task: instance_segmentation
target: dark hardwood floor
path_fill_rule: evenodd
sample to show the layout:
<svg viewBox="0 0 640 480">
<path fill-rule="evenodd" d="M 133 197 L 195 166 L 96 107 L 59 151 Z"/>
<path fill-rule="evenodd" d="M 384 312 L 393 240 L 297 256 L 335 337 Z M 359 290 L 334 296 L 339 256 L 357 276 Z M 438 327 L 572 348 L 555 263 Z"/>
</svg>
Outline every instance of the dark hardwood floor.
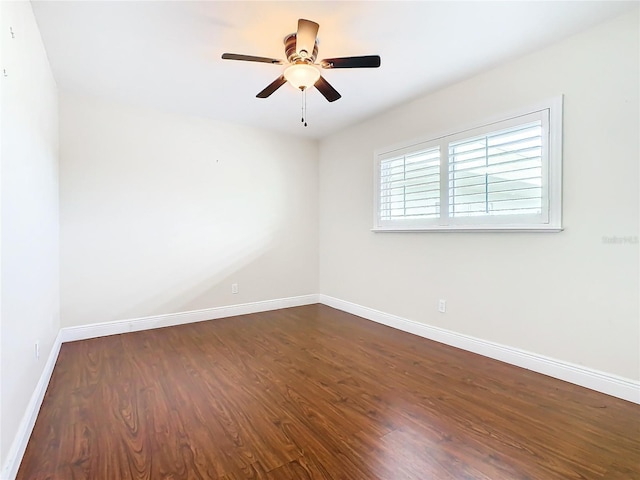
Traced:
<svg viewBox="0 0 640 480">
<path fill-rule="evenodd" d="M 640 479 L 640 406 L 512 366 L 400 332 L 319 304 L 289 309 L 63 344 L 36 424 L 19 472 L 18 479 L 103 480 L 138 479 L 346 479 L 350 480 L 463 479 Z"/>
</svg>

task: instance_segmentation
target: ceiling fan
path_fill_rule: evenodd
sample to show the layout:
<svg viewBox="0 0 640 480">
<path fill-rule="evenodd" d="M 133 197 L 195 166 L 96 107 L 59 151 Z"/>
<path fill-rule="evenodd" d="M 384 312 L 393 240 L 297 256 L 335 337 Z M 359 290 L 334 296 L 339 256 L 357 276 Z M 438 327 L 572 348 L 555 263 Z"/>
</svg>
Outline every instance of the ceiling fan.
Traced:
<svg viewBox="0 0 640 480">
<path fill-rule="evenodd" d="M 299 19 L 297 32 L 288 35 L 284 38 L 285 54 L 289 65 L 277 79 L 256 95 L 259 98 L 267 98 L 287 82 L 304 92 L 314 86 L 330 103 L 342 97 L 321 75 L 318 66 L 324 69 L 347 68 L 376 68 L 380 66 L 380 59 L 378 55 L 332 58 L 325 59 L 315 64 L 318 52 L 318 44 L 317 33 L 319 29 L 319 24 L 305 19 Z M 286 62 L 282 60 L 270 58 L 228 53 L 224 53 L 221 59 L 268 63 L 281 65 Z"/>
</svg>

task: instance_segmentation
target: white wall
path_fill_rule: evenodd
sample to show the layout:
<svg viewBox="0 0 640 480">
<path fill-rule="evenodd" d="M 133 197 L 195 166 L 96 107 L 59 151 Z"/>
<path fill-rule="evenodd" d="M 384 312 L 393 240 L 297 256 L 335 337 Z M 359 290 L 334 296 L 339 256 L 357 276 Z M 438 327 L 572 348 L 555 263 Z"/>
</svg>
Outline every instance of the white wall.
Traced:
<svg viewBox="0 0 640 480">
<path fill-rule="evenodd" d="M 61 206 L 61 314 L 63 327 L 318 293 L 318 200 L 317 142 L 202 119 L 122 106 L 90 98 L 60 95 Z M 239 294 L 231 295 L 231 283 L 239 283 Z"/>
<path fill-rule="evenodd" d="M 636 380 L 640 379 L 639 244 L 604 244 L 603 236 L 638 236 L 639 210 L 639 75 L 638 10 L 538 52 L 412 102 L 328 138 L 320 143 L 320 293 L 420 322 Z M 373 149 L 465 125 L 548 98 L 564 93 L 564 231 L 560 233 L 372 233 Z M 436 311 L 439 297 L 447 300 L 447 314 Z"/>
<path fill-rule="evenodd" d="M 0 465 L 7 462 L 8 453 L 45 364 L 59 327 L 58 134 L 57 99 L 56 87 L 29 2 L 1 2 L 2 30 L 0 40 L 2 47 L 2 67 L 7 69 L 7 77 L 2 78 L 1 107 L 2 122 L 1 137 L 1 365 Z M 40 342 L 40 360 L 35 359 L 35 341 Z M 16 38 L 11 38 L 9 27 L 13 29 Z"/>
</svg>

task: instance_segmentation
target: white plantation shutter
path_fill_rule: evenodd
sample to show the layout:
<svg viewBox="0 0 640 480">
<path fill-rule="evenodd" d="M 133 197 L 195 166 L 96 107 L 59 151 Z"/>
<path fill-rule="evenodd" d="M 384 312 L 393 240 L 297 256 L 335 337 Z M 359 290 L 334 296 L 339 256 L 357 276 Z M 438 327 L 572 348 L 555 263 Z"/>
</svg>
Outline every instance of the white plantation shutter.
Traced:
<svg viewBox="0 0 640 480">
<path fill-rule="evenodd" d="M 378 151 L 375 155 L 374 202 L 374 230 L 386 231 L 423 230 L 518 230 L 561 231 L 562 151 L 562 97 L 556 97 L 534 108 L 516 113 L 497 121 L 493 119 L 478 127 L 464 129 L 444 135 L 432 136 L 429 140 Z"/>
<path fill-rule="evenodd" d="M 437 147 L 390 158 L 382 161 L 380 165 L 380 216 L 384 220 L 438 218 L 440 214 L 440 149 Z"/>
<path fill-rule="evenodd" d="M 521 215 L 526 214 L 541 215 L 543 207 L 542 188 L 543 176 L 542 168 L 543 130 L 541 121 L 530 123 L 449 144 L 449 217 L 457 217 L 494 215 Z"/>
</svg>

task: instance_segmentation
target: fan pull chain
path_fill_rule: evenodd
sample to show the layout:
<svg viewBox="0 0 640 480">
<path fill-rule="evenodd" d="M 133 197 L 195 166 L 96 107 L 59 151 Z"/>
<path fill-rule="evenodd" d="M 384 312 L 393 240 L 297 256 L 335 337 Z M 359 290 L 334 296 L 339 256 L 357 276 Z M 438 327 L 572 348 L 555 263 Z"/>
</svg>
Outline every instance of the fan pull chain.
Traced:
<svg viewBox="0 0 640 480">
<path fill-rule="evenodd" d="M 302 87 L 301 86 L 302 96 L 302 108 L 301 106 L 302 111 L 302 115 L 301 122 L 303 123 L 304 127 L 307 127 L 307 123 L 305 119 L 306 113 L 306 88 Z"/>
</svg>

